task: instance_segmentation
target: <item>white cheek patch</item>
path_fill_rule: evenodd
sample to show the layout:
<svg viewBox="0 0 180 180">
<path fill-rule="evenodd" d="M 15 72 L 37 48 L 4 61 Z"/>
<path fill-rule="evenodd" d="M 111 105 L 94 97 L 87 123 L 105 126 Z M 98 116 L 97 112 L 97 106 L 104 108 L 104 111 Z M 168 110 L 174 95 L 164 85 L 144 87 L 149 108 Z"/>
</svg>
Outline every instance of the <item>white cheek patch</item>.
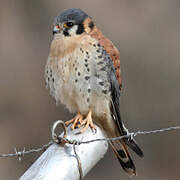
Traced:
<svg viewBox="0 0 180 180">
<path fill-rule="evenodd" d="M 77 35 L 76 34 L 78 27 L 79 26 L 75 25 L 70 29 L 69 28 L 68 32 L 70 35 L 71 36 Z"/>
</svg>

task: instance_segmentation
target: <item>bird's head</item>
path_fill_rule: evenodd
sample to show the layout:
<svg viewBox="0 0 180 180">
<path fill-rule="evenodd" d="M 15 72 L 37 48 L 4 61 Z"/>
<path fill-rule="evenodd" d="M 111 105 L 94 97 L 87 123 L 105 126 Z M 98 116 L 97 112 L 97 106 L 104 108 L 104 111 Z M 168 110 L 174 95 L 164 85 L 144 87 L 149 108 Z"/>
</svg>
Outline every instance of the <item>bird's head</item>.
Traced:
<svg viewBox="0 0 180 180">
<path fill-rule="evenodd" d="M 54 36 L 58 36 L 62 38 L 65 37 L 72 37 L 76 36 L 81 35 L 84 33 L 89 33 L 93 30 L 94 26 L 94 24 L 91 18 L 84 12 L 80 9 L 71 8 L 73 9 L 69 9 L 65 10 L 58 15 L 55 19 L 54 23 L 53 34 Z"/>
</svg>

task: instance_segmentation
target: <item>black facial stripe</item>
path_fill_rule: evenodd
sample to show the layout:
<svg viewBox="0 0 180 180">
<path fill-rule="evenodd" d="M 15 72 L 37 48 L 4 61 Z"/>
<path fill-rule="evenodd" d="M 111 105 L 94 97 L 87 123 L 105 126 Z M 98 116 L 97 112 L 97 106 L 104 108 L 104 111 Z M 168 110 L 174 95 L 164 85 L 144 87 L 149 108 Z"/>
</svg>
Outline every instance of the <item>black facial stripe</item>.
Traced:
<svg viewBox="0 0 180 180">
<path fill-rule="evenodd" d="M 83 34 L 81 33 L 85 32 L 84 25 L 83 24 L 79 24 L 78 27 L 78 28 L 76 33 L 79 34 Z"/>
<path fill-rule="evenodd" d="M 53 31 L 53 35 L 58 33 L 57 32 L 57 31 Z"/>
<path fill-rule="evenodd" d="M 64 36 L 70 36 L 70 35 L 67 29 L 66 28 L 63 32 Z"/>
<path fill-rule="evenodd" d="M 94 25 L 95 24 L 91 21 L 88 25 L 91 30 L 93 29 Z"/>
</svg>

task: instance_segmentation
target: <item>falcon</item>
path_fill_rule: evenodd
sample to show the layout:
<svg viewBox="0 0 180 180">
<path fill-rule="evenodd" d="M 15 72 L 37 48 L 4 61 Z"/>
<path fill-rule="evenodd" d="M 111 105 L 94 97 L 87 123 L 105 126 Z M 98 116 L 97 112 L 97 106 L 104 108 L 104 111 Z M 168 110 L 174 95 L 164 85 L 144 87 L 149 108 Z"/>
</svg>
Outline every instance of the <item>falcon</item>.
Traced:
<svg viewBox="0 0 180 180">
<path fill-rule="evenodd" d="M 128 131 L 123 124 L 120 114 L 120 94 L 122 83 L 120 69 L 120 55 L 118 50 L 109 39 L 104 36 L 102 32 L 98 29 L 90 16 L 80 9 L 71 8 L 63 11 L 55 18 L 53 30 L 53 37 L 48 58 L 45 69 L 45 77 L 46 83 L 50 90 L 50 94 L 54 97 L 57 103 L 60 102 L 65 105 L 70 112 L 77 113 L 75 117 L 71 120 L 66 122 L 66 125 L 72 124 L 71 129 L 82 127 L 81 132 L 82 133 L 89 127 L 95 130 L 96 128 L 93 122 L 93 119 L 97 125 L 101 127 L 107 137 L 110 138 L 127 135 Z M 123 169 L 130 175 L 136 175 L 136 169 L 128 151 L 127 146 L 131 148 L 135 153 L 141 157 L 143 157 L 143 152 L 136 143 L 134 139 L 125 138 L 120 140 L 110 141 L 111 146 Z"/>
</svg>

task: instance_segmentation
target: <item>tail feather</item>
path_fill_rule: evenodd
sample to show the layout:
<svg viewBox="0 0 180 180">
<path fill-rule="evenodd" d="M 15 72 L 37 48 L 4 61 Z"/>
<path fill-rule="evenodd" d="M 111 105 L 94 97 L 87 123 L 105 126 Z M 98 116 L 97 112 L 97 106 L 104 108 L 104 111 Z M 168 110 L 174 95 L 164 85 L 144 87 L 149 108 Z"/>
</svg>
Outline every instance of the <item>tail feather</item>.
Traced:
<svg viewBox="0 0 180 180">
<path fill-rule="evenodd" d="M 124 143 L 119 141 L 119 140 L 115 141 L 111 141 L 110 143 L 114 152 L 118 159 L 123 169 L 131 176 L 136 175 L 136 169 L 134 164 L 132 160 L 126 147 Z"/>
<path fill-rule="evenodd" d="M 123 140 L 125 144 L 135 152 L 139 157 L 143 158 L 144 157 L 144 153 L 143 152 L 136 142 L 135 139 L 128 138 L 124 138 Z M 127 128 L 125 127 L 123 123 L 122 124 L 123 129 L 121 131 L 122 135 L 127 135 L 129 133 Z"/>
<path fill-rule="evenodd" d="M 121 140 L 111 141 L 111 143 L 110 143 L 119 161 L 123 169 L 130 175 L 136 175 L 136 169 L 134 164 L 131 158 L 127 149 L 126 145 L 132 149 L 135 153 L 141 157 L 145 156 L 144 155 L 143 152 L 140 148 L 136 143 L 134 139 L 126 138 L 125 138 Z M 118 100 L 117 95 L 116 93 L 111 97 L 113 98 L 112 101 L 111 108 L 112 118 L 114 121 L 116 127 L 116 132 L 114 132 L 113 136 L 121 136 L 126 135 L 128 134 L 128 130 L 125 127 L 122 121 L 119 108 L 119 98 Z"/>
<path fill-rule="evenodd" d="M 112 114 L 115 116 L 112 116 L 113 121 L 114 120 L 120 135 L 122 135 L 120 136 L 126 135 L 128 134 L 128 130 L 124 125 L 122 121 L 120 113 L 119 106 L 117 106 L 117 104 L 112 103 L 112 109 L 111 107 Z M 142 158 L 143 157 L 144 157 L 143 151 L 140 148 L 137 144 L 135 140 L 134 139 L 126 138 L 125 137 L 124 141 L 127 146 L 133 150 L 136 154 Z"/>
<path fill-rule="evenodd" d="M 144 157 L 144 153 L 143 152 L 137 144 L 135 140 L 133 139 L 124 139 L 125 144 L 135 152 L 139 157 L 143 158 Z"/>
</svg>

